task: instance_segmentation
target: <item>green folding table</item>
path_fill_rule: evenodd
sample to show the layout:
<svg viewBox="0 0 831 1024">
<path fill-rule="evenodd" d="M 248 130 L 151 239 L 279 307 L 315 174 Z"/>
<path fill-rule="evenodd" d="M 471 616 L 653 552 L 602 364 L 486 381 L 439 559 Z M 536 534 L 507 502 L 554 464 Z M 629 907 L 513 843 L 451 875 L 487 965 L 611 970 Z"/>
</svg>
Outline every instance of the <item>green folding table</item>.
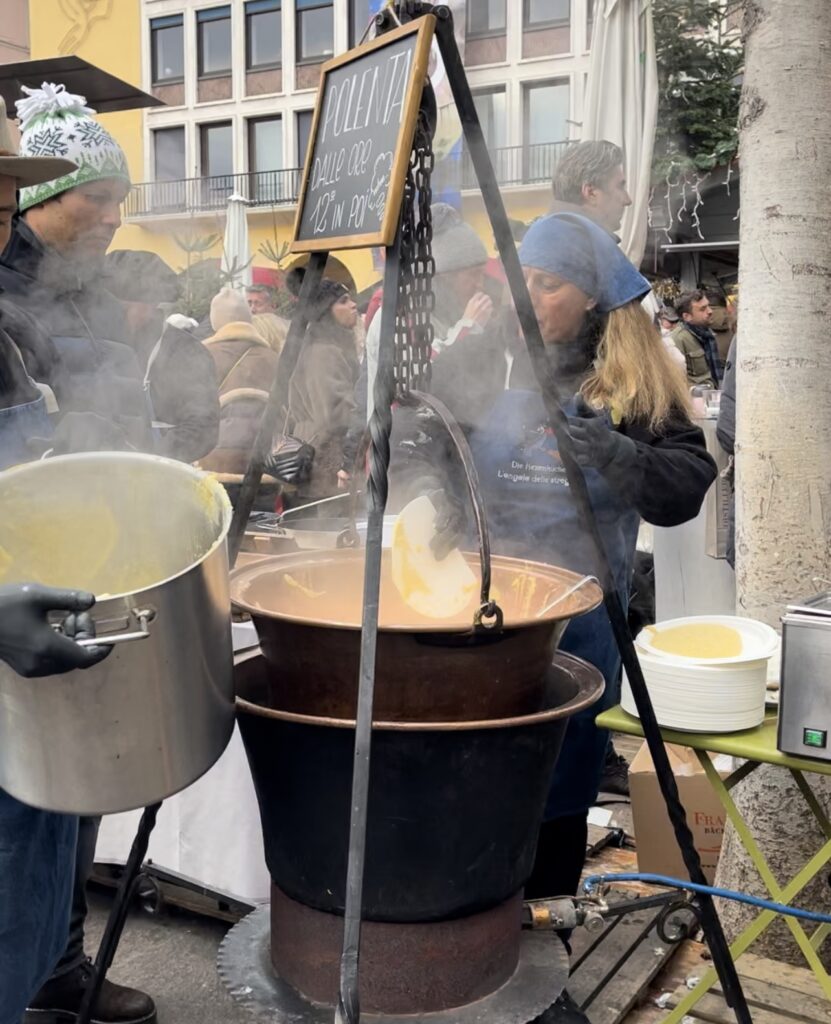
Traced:
<svg viewBox="0 0 831 1024">
<path fill-rule="evenodd" d="M 661 728 L 661 734 L 665 742 L 693 749 L 739 838 L 767 887 L 771 899 L 788 906 L 800 892 L 831 860 L 831 824 L 804 774 L 831 775 L 831 763 L 790 756 L 779 752 L 776 744 L 777 716 L 775 711 L 769 711 L 762 725 L 752 730 L 718 734 L 684 732 Z M 827 840 L 813 857 L 782 887 L 774 877 L 748 825 L 739 812 L 729 791 L 762 764 L 777 765 L 791 774 Z M 819 959 L 818 950 L 831 931 L 831 925 L 820 925 L 809 936 L 798 919 L 785 917 L 786 922 L 827 998 L 831 1001 L 831 979 Z M 730 950 L 734 961 L 751 946 L 779 915 L 769 910 L 762 910 L 732 943 Z M 666 1018 L 664 1024 L 678 1024 L 718 980 L 715 970 L 709 969 L 697 984 Z M 597 725 L 616 732 L 643 737 L 641 722 L 618 706 L 598 716 Z M 713 764 L 710 754 L 724 754 L 743 760 L 743 764 L 724 780 Z"/>
</svg>

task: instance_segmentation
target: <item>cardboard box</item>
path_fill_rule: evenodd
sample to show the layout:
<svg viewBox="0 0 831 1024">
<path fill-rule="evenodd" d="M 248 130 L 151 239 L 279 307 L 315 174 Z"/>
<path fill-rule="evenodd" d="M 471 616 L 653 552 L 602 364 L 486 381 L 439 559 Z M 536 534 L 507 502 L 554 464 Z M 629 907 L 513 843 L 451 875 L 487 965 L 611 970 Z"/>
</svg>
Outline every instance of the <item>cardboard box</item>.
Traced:
<svg viewBox="0 0 831 1024">
<path fill-rule="evenodd" d="M 689 878 L 663 801 L 653 763 L 645 742 L 630 765 L 629 777 L 632 813 L 639 871 L 667 875 L 685 880 Z M 682 802 L 687 812 L 687 819 L 708 880 L 713 882 L 721 848 L 725 823 L 725 813 L 693 751 L 684 747 L 666 744 L 666 748 Z M 713 759 L 715 765 L 723 778 L 732 772 L 732 759 L 722 755 Z"/>
</svg>

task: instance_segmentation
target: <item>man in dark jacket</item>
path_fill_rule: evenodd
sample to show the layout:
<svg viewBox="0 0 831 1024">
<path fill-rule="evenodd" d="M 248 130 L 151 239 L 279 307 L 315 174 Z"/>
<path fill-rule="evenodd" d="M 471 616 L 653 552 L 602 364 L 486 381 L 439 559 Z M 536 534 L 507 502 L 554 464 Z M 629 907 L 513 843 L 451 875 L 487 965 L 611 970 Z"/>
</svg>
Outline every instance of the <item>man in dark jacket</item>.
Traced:
<svg viewBox="0 0 831 1024">
<path fill-rule="evenodd" d="M 676 303 L 676 309 L 682 321 L 672 332 L 672 338 L 676 346 L 685 357 L 689 384 L 713 388 L 718 387 L 723 372 L 720 364 L 716 337 L 710 327 L 713 317 L 713 313 L 708 296 L 704 291 L 696 290 L 682 295 Z"/>
<path fill-rule="evenodd" d="M 18 104 L 21 127 L 21 154 L 30 157 L 67 156 L 76 167 L 54 178 L 20 190 L 20 218 L 13 223 L 12 236 L 0 258 L 0 291 L 29 314 L 43 345 L 51 346 L 53 359 L 45 360 L 46 380 L 57 402 L 58 424 L 51 445 L 56 451 L 131 447 L 152 450 L 153 440 L 138 360 L 126 341 L 127 327 L 122 304 L 101 286 L 99 279 L 104 256 L 120 223 L 120 205 L 131 187 L 124 153 L 107 131 L 92 118 L 83 98 L 66 95 L 63 87 L 46 84 Z M 86 885 L 92 870 L 99 819 L 83 818 L 79 823 L 69 941 L 53 976 L 29 1004 L 29 1020 L 41 1022 L 46 1015 L 68 1022 L 75 1021 L 93 970 L 84 950 L 84 924 L 87 912 Z M 95 1019 L 114 1024 L 153 1024 L 156 1018 L 154 1002 L 143 993 L 106 981 L 94 1008 Z"/>
<path fill-rule="evenodd" d="M 105 285 L 125 306 L 130 341 L 144 375 L 143 383 L 153 414 L 156 452 L 192 464 L 215 448 L 218 439 L 220 410 L 213 360 L 190 326 L 196 322 L 175 315 L 166 317 L 162 307 L 175 303 L 179 296 L 178 275 L 153 252 L 121 250 L 108 254 L 105 263 Z"/>
<path fill-rule="evenodd" d="M 78 818 L 28 807 L 0 788 L 0 1021 L 18 1023 L 30 997 L 51 971 L 66 942 L 71 898 Z M 0 659 L 23 677 L 43 676 L 92 666 L 108 653 L 107 648 L 83 648 L 53 630 L 47 617 L 50 611 L 76 612 L 77 622 L 95 601 L 91 594 L 58 591 L 26 583 L 14 583 L 0 587 Z M 29 374 L 20 345 L 13 331 L 21 322 L 16 310 L 5 301 L 0 309 L 0 470 L 29 458 L 29 441 L 33 435 L 50 432 L 46 396 Z M 16 188 L 39 185 L 59 174 L 72 173 L 75 164 L 60 158 L 18 158 L 7 123 L 5 104 L 0 97 L 0 249 L 7 243 L 16 206 Z M 32 365 L 41 367 L 49 361 L 48 346 L 36 342 L 25 350 Z"/>
<path fill-rule="evenodd" d="M 15 303 L 31 314 L 53 345 L 56 356 L 46 382 L 54 392 L 62 416 L 75 411 L 92 424 L 94 415 L 108 421 L 107 434 L 114 423 L 123 433 L 124 446 L 151 450 L 152 440 L 138 362 L 126 339 L 127 329 L 123 306 L 99 284 L 104 255 L 120 223 L 120 204 L 131 187 L 124 153 L 112 137 L 89 116 L 82 97 L 68 97 L 59 87 L 46 86 L 18 105 L 21 121 L 21 153 L 39 157 L 47 150 L 69 156 L 78 164 L 77 171 L 20 191 L 20 217 L 14 222 L 11 238 L 0 258 L 0 288 Z"/>
</svg>

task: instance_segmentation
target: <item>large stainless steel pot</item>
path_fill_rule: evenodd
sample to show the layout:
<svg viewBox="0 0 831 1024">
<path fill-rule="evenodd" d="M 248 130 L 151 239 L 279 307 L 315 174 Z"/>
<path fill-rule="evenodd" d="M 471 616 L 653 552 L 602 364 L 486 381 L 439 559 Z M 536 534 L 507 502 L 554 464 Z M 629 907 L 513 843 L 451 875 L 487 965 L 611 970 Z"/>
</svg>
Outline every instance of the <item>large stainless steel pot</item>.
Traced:
<svg viewBox="0 0 831 1024">
<path fill-rule="evenodd" d="M 354 546 L 365 547 L 366 542 L 367 522 L 365 515 L 352 519 L 348 516 L 316 516 L 309 514 L 302 515 L 303 507 L 283 514 L 255 513 L 251 516 L 244 538 L 242 551 L 264 555 L 289 553 L 298 550 L 312 551 L 341 549 Z M 383 546 L 390 547 L 392 532 L 397 516 L 387 514 L 384 518 L 383 535 Z"/>
<path fill-rule="evenodd" d="M 231 632 L 226 539 L 232 513 L 226 494 L 213 479 L 181 463 L 138 453 L 97 453 L 54 458 L 0 473 L 0 583 L 27 581 L 90 590 L 99 597 L 93 613 L 100 639 L 125 634 L 136 642 L 118 644 L 107 659 L 92 669 L 30 681 L 0 663 L 0 786 L 24 802 L 51 810 L 89 814 L 117 812 L 154 803 L 188 786 L 214 764 L 231 737 L 234 718 Z"/>
</svg>

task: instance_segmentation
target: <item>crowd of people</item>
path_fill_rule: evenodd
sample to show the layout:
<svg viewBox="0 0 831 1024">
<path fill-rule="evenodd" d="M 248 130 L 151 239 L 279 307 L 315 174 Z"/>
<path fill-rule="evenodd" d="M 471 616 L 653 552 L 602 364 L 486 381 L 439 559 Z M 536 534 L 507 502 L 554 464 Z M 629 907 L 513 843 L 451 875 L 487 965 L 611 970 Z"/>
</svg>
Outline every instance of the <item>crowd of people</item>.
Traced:
<svg viewBox="0 0 831 1024">
<path fill-rule="evenodd" d="M 52 85 L 32 92 L 21 106 L 21 156 L 6 136 L 0 142 L 0 470 L 44 453 L 138 449 L 201 465 L 233 488 L 243 474 L 277 370 L 288 327 L 268 286 L 220 290 L 211 303 L 209 326 L 171 312 L 179 296 L 177 275 L 151 252 L 109 251 L 131 181 L 123 151 L 81 100 Z M 621 253 L 616 235 L 629 204 L 621 151 L 609 142 L 574 146 L 556 169 L 553 212 L 533 223 L 519 244 L 519 257 L 568 422 L 568 444 L 583 470 L 622 601 L 629 604 L 639 522 L 674 525 L 695 516 L 716 473 L 701 432 L 690 419 L 689 386 L 719 387 L 724 371 L 707 294 L 695 290 L 652 316 L 644 304 L 651 286 Z M 500 266 L 456 209 L 433 204 L 434 310 L 431 390 L 450 410 L 469 440 L 484 493 L 496 552 L 527 555 L 584 571 L 594 563 L 524 344 Z M 24 1009 L 76 1017 L 93 969 L 84 949 L 85 890 L 92 868 L 98 821 L 34 811 L 0 790 L 0 1024 L 18 1024 Z M 308 299 L 306 339 L 292 377 L 274 452 L 290 436 L 311 451 L 306 473 L 281 489 L 278 460 L 267 463 L 285 501 L 299 504 L 336 494 L 350 484 L 371 406 L 381 338 L 377 295 L 365 322 L 348 287 L 325 277 Z M 625 785 L 625 769 L 594 722 L 598 707 L 572 719 L 551 789 L 529 896 L 576 893 L 585 852 L 587 815 L 602 783 Z M 82 631 L 93 596 L 15 585 L 0 588 L 0 657 L 23 675 L 51 674 L 91 666 L 109 653 L 105 647 L 81 648 L 49 627 L 47 611 L 75 612 Z M 444 549 L 466 533 L 465 504 L 442 431 L 427 410 L 410 410 L 395 419 L 390 489 L 393 506 L 426 489 L 439 497 Z M 604 707 L 616 702 L 621 662 L 602 609 L 571 624 L 562 646 L 597 665 L 607 682 Z M 153 1024 L 156 1010 L 150 995 L 106 981 L 94 1017 L 112 1024 Z M 556 1019 L 583 1020 L 564 995 Z M 285 283 L 297 295 L 303 274 L 295 270 Z M 532 477 L 511 471 L 527 463 L 536 467 Z M 0 133 L 8 133 L 5 111 L 0 109 Z"/>
</svg>

